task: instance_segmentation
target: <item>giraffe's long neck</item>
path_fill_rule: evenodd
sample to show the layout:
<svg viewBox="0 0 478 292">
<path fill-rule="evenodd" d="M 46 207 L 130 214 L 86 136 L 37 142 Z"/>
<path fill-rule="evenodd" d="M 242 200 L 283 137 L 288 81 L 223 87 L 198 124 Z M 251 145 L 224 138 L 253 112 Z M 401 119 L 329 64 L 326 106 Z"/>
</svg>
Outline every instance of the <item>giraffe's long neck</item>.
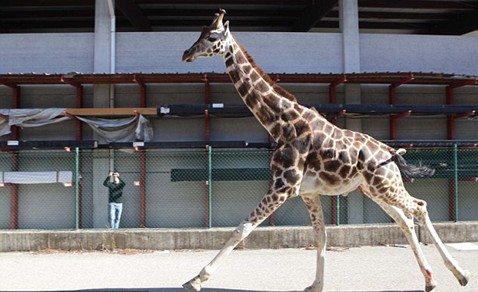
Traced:
<svg viewBox="0 0 478 292">
<path fill-rule="evenodd" d="M 227 51 L 224 57 L 228 73 L 236 89 L 246 105 L 263 126 L 276 141 L 281 137 L 281 130 L 283 121 L 281 116 L 283 109 L 292 107 L 296 102 L 295 97 L 284 89 L 273 82 L 269 76 L 259 67 L 256 64 L 250 55 L 231 37 L 231 40 Z"/>
</svg>

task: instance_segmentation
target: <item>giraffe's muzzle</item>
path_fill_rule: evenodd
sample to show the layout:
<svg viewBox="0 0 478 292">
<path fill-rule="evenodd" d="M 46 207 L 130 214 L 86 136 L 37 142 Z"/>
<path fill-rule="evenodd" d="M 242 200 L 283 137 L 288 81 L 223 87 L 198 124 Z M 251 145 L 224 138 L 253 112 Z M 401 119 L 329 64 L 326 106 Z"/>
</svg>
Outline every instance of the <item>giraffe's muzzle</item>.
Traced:
<svg viewBox="0 0 478 292">
<path fill-rule="evenodd" d="M 185 50 L 182 57 L 182 61 L 185 62 L 190 62 L 194 61 L 195 57 L 194 56 L 194 50 L 188 49 L 189 50 Z"/>
</svg>

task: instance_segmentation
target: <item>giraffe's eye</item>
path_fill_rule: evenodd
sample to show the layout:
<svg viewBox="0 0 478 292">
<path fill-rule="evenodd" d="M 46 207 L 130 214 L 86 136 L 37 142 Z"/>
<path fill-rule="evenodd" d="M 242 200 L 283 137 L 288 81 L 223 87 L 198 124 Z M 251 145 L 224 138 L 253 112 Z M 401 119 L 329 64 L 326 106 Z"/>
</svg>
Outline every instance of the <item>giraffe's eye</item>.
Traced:
<svg viewBox="0 0 478 292">
<path fill-rule="evenodd" d="M 217 38 L 213 37 L 209 37 L 208 40 L 210 42 L 214 42 L 218 39 Z"/>
</svg>

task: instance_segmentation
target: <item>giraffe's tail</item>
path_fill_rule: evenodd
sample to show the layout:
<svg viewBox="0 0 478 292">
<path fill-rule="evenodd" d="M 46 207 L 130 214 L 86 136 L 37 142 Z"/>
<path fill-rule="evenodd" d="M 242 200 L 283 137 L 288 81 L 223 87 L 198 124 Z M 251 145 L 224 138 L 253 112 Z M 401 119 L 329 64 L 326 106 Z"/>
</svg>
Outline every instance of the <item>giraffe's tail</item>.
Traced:
<svg viewBox="0 0 478 292">
<path fill-rule="evenodd" d="M 403 175 L 408 178 L 427 177 L 431 176 L 435 173 L 435 169 L 429 168 L 428 166 L 424 166 L 421 162 L 417 165 L 408 164 L 402 156 L 406 153 L 406 149 L 400 148 L 389 152 L 394 156 L 392 156 L 392 160 L 396 163 L 400 170 Z"/>
</svg>

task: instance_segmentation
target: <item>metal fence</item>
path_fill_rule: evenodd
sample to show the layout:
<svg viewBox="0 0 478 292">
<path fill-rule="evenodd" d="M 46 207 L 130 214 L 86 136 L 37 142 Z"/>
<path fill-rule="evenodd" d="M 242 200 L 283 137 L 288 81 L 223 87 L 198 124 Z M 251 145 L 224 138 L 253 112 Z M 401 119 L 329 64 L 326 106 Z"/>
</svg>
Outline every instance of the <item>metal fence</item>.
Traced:
<svg viewBox="0 0 478 292">
<path fill-rule="evenodd" d="M 132 149 L 116 150 L 107 149 L 60 151 L 39 151 L 0 152 L 0 229 L 53 229 L 108 228 L 108 190 L 102 184 L 111 169 L 118 171 L 126 184 L 122 201 L 124 205 L 120 228 L 168 228 L 237 226 L 250 213 L 266 192 L 270 182 L 269 159 L 272 151 L 264 149 L 210 149 L 141 150 L 136 152 Z M 433 221 L 451 221 L 478 220 L 478 149 L 451 147 L 409 149 L 405 157 L 409 163 L 422 163 L 436 169 L 434 177 L 406 181 L 406 187 L 410 194 L 428 202 L 430 216 Z M 388 223 L 393 221 L 374 203 L 356 191 L 346 196 L 322 197 L 326 224 Z M 264 225 L 310 225 L 308 214 L 300 198 L 294 198 L 287 201 Z"/>
</svg>

